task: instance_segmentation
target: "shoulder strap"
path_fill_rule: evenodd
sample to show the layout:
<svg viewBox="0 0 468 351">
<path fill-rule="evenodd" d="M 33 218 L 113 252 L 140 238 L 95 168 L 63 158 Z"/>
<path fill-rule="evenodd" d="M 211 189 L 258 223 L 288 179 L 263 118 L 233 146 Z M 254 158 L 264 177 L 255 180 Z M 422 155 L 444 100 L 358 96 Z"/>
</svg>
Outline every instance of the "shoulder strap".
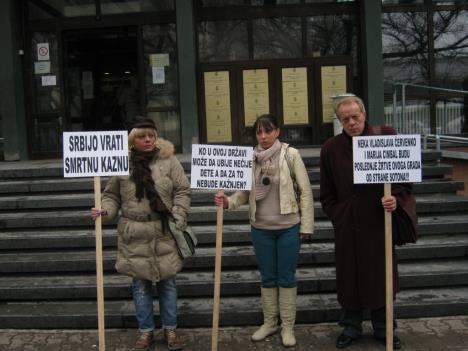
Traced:
<svg viewBox="0 0 468 351">
<path fill-rule="evenodd" d="M 289 144 L 286 148 L 285 155 L 286 162 L 288 166 L 290 173 L 291 178 L 293 185 L 295 195 L 297 203 L 299 203 L 300 196 L 300 192 L 298 189 L 298 185 L 296 181 L 293 165 L 291 163 L 292 161 L 290 157 L 288 157 Z"/>
<path fill-rule="evenodd" d="M 294 183 L 295 181 L 295 176 L 293 166 L 291 163 L 291 159 L 288 156 L 289 144 L 286 148 L 285 155 L 285 159 L 289 169 L 291 177 L 293 181 Z"/>
</svg>

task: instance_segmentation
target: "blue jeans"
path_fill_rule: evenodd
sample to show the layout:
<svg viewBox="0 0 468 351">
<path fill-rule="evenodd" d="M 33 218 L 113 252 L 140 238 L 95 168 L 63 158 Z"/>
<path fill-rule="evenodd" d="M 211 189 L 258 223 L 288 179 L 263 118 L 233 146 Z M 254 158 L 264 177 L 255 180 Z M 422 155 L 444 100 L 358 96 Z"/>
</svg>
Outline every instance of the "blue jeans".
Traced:
<svg viewBox="0 0 468 351">
<path fill-rule="evenodd" d="M 299 253 L 301 243 L 299 235 L 299 224 L 292 227 L 278 230 L 269 230 L 259 229 L 252 226 L 251 232 L 254 249 L 261 275 L 262 287 L 267 288 L 281 287 L 284 288 L 291 288 L 296 287 L 296 278 L 295 276 Z"/>
<path fill-rule="evenodd" d="M 360 337 L 362 333 L 362 310 L 351 310 L 343 309 L 341 317 L 339 323 L 340 326 L 344 327 L 343 334 L 356 339 Z M 373 328 L 374 332 L 374 337 L 382 339 L 386 337 L 386 306 L 381 308 L 375 309 L 370 310 L 370 315 Z M 395 318 L 395 314 L 394 312 L 393 326 L 394 334 L 397 327 L 397 323 Z"/>
<path fill-rule="evenodd" d="M 135 306 L 136 316 L 138 323 L 140 332 L 147 332 L 155 329 L 155 325 L 153 311 L 153 298 L 152 287 L 153 285 L 151 281 L 138 279 L 134 278 L 132 282 L 133 301 Z M 156 285 L 159 297 L 159 305 L 161 324 L 163 329 L 176 329 L 177 325 L 177 291 L 175 277 L 159 281 Z"/>
</svg>

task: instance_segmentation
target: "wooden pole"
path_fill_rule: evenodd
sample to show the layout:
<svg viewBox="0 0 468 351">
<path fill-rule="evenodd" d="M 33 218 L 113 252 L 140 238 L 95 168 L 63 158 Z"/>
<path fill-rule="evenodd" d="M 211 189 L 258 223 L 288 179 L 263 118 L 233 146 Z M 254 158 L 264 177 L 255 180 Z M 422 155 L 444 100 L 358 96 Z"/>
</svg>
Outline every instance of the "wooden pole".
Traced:
<svg viewBox="0 0 468 351">
<path fill-rule="evenodd" d="M 221 270 L 222 247 L 223 223 L 223 203 L 217 209 L 216 241 L 215 265 L 214 284 L 214 296 L 213 307 L 212 330 L 212 344 L 211 351 L 218 351 L 218 340 L 219 318 L 220 292 Z M 221 190 L 219 193 L 223 195 L 225 193 Z"/>
<path fill-rule="evenodd" d="M 393 262 L 392 251 L 393 247 L 392 232 L 392 218 L 391 213 L 384 210 L 385 216 L 385 257 L 386 279 L 386 351 L 393 351 Z M 384 183 L 384 196 L 391 196 L 391 183 Z"/>
<path fill-rule="evenodd" d="M 101 216 L 97 216 L 95 222 L 96 244 L 96 267 L 97 289 L 98 320 L 99 338 L 99 351 L 105 351 L 105 335 L 104 312 L 104 300 L 103 277 L 103 269 L 102 246 L 102 223 Z M 101 184 L 99 176 L 94 176 L 94 184 L 95 208 L 100 209 L 101 207 Z"/>
</svg>

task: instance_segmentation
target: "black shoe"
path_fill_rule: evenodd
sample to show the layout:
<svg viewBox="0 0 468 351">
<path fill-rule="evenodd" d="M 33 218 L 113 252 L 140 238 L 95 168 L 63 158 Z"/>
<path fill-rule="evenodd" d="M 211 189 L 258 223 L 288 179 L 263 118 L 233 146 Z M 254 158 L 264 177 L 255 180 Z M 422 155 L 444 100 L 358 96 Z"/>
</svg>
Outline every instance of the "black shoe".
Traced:
<svg viewBox="0 0 468 351">
<path fill-rule="evenodd" d="M 402 349 L 401 348 L 401 342 L 398 336 L 396 335 L 394 335 L 393 340 L 393 349 L 396 350 Z M 386 337 L 380 338 L 375 338 L 381 343 L 385 345 L 386 345 Z"/>
<path fill-rule="evenodd" d="M 343 333 L 339 335 L 336 342 L 336 347 L 341 349 L 349 346 L 356 340 L 358 339 L 354 338 L 353 338 Z"/>
</svg>

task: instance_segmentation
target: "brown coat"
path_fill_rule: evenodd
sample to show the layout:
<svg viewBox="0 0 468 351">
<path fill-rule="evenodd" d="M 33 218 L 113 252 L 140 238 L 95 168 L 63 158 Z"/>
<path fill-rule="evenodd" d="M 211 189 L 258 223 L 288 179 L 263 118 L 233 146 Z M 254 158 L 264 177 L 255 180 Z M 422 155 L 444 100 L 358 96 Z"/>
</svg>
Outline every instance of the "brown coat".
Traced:
<svg viewBox="0 0 468 351">
<path fill-rule="evenodd" d="M 344 132 L 326 141 L 321 150 L 321 157 L 320 198 L 323 209 L 332 222 L 335 233 L 335 254 L 338 301 L 344 308 L 352 310 L 363 308 L 377 309 L 385 306 L 385 256 L 384 211 L 380 201 L 383 194 L 383 184 L 353 184 L 352 149 L 352 139 Z M 414 199 L 411 195 L 412 184 L 392 184 L 392 195 L 397 198 L 398 207 L 405 210 L 416 225 L 417 219 Z M 398 289 L 398 276 L 396 264 L 394 259 L 394 294 Z M 380 134 L 388 135 L 396 133 L 392 128 L 382 126 Z M 363 135 L 375 135 L 374 130 L 366 125 Z"/>
</svg>

